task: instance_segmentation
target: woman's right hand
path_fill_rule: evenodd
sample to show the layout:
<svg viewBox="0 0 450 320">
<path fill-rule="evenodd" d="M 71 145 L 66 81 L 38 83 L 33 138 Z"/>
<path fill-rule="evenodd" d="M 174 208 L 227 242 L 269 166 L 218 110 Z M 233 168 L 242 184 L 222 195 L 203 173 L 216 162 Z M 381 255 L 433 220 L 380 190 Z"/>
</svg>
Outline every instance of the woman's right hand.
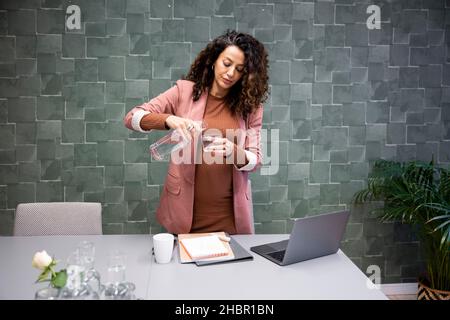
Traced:
<svg viewBox="0 0 450 320">
<path fill-rule="evenodd" d="M 190 131 L 195 127 L 196 123 L 192 120 L 176 116 L 170 115 L 172 116 L 167 117 L 165 121 L 166 124 L 169 128 L 177 130 L 182 136 L 188 140 L 191 140 L 191 136 Z"/>
</svg>

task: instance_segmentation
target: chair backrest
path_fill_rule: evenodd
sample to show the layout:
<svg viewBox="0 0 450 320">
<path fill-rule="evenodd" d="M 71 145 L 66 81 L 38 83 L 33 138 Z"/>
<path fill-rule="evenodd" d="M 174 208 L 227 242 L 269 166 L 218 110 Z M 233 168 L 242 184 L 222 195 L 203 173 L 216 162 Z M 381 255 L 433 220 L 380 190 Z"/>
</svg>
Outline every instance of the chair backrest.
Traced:
<svg viewBox="0 0 450 320">
<path fill-rule="evenodd" d="M 52 203 L 22 203 L 17 206 L 14 225 L 14 236 L 30 236 L 53 235 L 102 235 L 101 210 L 101 203 L 73 202 L 54 202 Z"/>
</svg>

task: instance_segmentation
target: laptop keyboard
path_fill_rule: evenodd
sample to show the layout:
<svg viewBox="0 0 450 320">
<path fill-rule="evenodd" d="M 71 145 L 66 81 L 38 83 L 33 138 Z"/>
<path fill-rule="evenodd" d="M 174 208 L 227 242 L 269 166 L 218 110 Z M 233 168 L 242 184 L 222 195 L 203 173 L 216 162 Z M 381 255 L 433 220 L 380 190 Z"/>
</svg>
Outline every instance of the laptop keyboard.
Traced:
<svg viewBox="0 0 450 320">
<path fill-rule="evenodd" d="M 268 255 L 281 262 L 281 260 L 282 262 L 286 251 L 287 250 L 282 250 L 284 251 L 280 251 L 268 253 Z"/>
</svg>

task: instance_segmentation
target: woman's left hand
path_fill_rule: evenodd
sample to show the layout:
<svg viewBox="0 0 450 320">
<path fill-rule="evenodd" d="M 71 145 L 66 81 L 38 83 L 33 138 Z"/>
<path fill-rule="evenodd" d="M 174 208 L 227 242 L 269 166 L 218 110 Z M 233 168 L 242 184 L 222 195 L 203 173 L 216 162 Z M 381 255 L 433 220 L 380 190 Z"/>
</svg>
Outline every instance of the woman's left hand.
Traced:
<svg viewBox="0 0 450 320">
<path fill-rule="evenodd" d="M 213 150 L 215 154 L 221 154 L 225 157 L 229 157 L 233 153 L 235 145 L 235 144 L 226 138 L 215 137 L 213 141 L 205 149 L 205 151 L 212 152 Z"/>
</svg>

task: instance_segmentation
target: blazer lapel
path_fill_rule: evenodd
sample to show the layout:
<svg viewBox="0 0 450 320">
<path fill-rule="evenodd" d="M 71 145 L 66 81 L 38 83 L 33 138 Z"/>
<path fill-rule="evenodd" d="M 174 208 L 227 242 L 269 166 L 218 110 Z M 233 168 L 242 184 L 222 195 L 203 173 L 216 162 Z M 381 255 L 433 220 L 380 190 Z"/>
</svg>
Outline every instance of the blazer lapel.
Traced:
<svg viewBox="0 0 450 320">
<path fill-rule="evenodd" d="M 190 184 L 194 184 L 195 180 L 195 164 L 202 159 L 195 160 L 196 157 L 201 157 L 201 152 L 198 152 L 198 148 L 202 148 L 201 141 L 197 141 L 197 145 L 194 140 L 190 145 L 191 151 L 190 149 L 191 154 L 190 163 L 186 164 L 182 164 L 183 168 L 183 173 L 185 178 Z M 193 103 L 191 109 L 190 107 L 188 118 L 195 121 L 199 121 L 203 120 L 208 95 L 208 91 L 205 91 L 200 97 L 197 101 Z"/>
<path fill-rule="evenodd" d="M 192 120 L 198 121 L 203 120 L 204 113 L 205 111 L 208 94 L 208 93 L 207 89 L 206 91 L 202 93 L 202 94 L 198 100 L 192 104 L 192 108 L 189 112 L 189 118 Z"/>
<path fill-rule="evenodd" d="M 239 146 L 244 146 L 246 136 L 245 131 L 246 133 L 246 125 L 244 119 L 241 117 L 239 117 L 239 127 L 241 130 L 241 134 L 238 135 L 238 141 L 237 141 Z"/>
</svg>

